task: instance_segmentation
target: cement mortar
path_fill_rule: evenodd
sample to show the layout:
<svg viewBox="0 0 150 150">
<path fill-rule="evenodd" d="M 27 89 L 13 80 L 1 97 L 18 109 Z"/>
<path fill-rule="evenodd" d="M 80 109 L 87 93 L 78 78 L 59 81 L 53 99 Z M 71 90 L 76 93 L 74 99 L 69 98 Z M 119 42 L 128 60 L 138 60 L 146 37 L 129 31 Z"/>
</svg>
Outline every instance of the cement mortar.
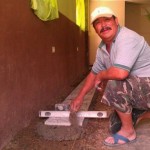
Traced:
<svg viewBox="0 0 150 150">
<path fill-rule="evenodd" d="M 41 122 L 37 124 L 37 130 L 38 134 L 44 138 L 44 139 L 48 140 L 61 141 L 76 140 L 84 137 L 84 135 L 85 131 L 83 127 L 79 126 L 78 127 L 76 126 L 52 126 L 44 125 L 43 122 Z"/>
</svg>

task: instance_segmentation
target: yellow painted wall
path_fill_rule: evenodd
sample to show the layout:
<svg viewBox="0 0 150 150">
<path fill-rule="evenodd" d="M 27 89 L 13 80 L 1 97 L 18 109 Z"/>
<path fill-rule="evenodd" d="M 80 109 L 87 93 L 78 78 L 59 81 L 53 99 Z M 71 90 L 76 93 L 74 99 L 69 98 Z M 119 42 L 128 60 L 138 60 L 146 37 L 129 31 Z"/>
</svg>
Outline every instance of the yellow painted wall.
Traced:
<svg viewBox="0 0 150 150">
<path fill-rule="evenodd" d="M 125 15 L 125 1 L 123 0 L 90 0 L 90 8 L 89 13 L 90 15 L 92 11 L 97 7 L 101 6 L 105 6 L 109 7 L 114 11 L 117 16 L 119 20 L 120 25 L 124 25 Z M 89 61 L 90 65 L 92 65 L 95 59 L 96 51 L 99 44 L 101 40 L 97 34 L 96 34 L 94 29 L 92 25 L 89 22 Z"/>
<path fill-rule="evenodd" d="M 150 29 L 149 31 L 150 23 L 150 19 L 147 18 L 145 9 L 150 10 L 150 3 L 148 4 L 140 4 L 130 3 L 126 3 L 125 20 L 126 20 L 125 23 L 126 27 L 127 27 L 135 31 L 145 37 L 145 38 L 150 45 Z"/>
<path fill-rule="evenodd" d="M 73 22 L 76 23 L 76 0 L 57 0 L 58 6 L 59 11 L 65 16 Z"/>
<path fill-rule="evenodd" d="M 94 9 L 95 8 L 99 6 L 107 6 L 113 9 L 113 10 L 118 16 L 119 21 L 121 25 L 124 25 L 125 15 L 125 1 L 123 0 L 87 0 L 85 1 L 89 1 L 89 10 L 88 17 L 89 23 L 88 27 L 89 35 L 89 64 L 92 65 L 95 59 L 96 50 L 101 40 L 97 35 L 94 30 L 91 24 L 90 23 L 90 15 L 91 13 Z M 76 0 L 57 0 L 58 4 L 58 7 L 59 11 L 69 19 L 75 23 L 76 23 Z"/>
</svg>

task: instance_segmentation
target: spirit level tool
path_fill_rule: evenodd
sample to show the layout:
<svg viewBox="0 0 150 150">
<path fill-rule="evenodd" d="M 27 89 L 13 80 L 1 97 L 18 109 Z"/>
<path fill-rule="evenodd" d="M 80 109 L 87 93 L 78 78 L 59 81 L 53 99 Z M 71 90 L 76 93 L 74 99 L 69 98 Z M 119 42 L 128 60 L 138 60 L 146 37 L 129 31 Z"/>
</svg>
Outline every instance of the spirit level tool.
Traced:
<svg viewBox="0 0 150 150">
<path fill-rule="evenodd" d="M 76 113 L 77 118 L 78 117 L 85 118 L 108 118 L 107 113 L 106 111 L 80 111 Z M 70 115 L 70 111 L 39 111 L 39 117 L 57 117 L 62 118 L 71 116 Z"/>
</svg>

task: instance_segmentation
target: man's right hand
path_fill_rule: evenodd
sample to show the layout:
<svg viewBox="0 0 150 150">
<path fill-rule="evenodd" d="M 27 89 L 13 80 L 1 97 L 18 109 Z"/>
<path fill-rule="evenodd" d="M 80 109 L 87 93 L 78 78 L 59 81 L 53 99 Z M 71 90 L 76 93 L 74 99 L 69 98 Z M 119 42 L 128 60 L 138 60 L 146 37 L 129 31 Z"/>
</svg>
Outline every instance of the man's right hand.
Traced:
<svg viewBox="0 0 150 150">
<path fill-rule="evenodd" d="M 76 112 L 79 110 L 82 104 L 83 100 L 83 98 L 77 97 L 75 99 L 71 101 L 70 108 L 71 111 Z"/>
<path fill-rule="evenodd" d="M 70 110 L 76 112 L 79 110 L 83 102 L 84 98 L 84 97 L 88 91 L 89 92 L 94 86 L 94 83 L 96 76 L 93 72 L 90 72 L 86 79 L 85 83 L 84 84 L 77 97 L 73 100 L 72 101 L 70 105 Z"/>
</svg>

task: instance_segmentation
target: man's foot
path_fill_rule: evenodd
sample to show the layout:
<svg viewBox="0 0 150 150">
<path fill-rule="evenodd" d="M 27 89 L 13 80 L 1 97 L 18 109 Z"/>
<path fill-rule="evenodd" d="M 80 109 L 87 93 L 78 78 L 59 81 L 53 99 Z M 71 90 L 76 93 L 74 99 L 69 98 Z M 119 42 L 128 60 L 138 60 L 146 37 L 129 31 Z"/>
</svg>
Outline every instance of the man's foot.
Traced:
<svg viewBox="0 0 150 150">
<path fill-rule="evenodd" d="M 136 141 L 136 138 L 132 139 L 126 138 L 126 137 L 116 133 L 117 134 L 113 134 L 110 138 L 109 136 L 104 142 L 105 145 L 109 146 L 113 147 L 111 146 L 116 146 L 129 143 L 132 143 Z"/>
<path fill-rule="evenodd" d="M 116 111 L 115 111 L 110 115 L 109 124 L 109 129 L 112 134 L 114 134 L 118 132 L 121 128 L 122 124 L 120 119 Z M 140 110 L 133 108 L 132 113 L 133 126 L 135 126 L 139 121 L 139 117 L 147 111 L 145 110 Z"/>
<path fill-rule="evenodd" d="M 136 139 L 136 133 L 134 129 L 129 130 L 127 131 L 121 128 L 121 130 L 115 134 L 113 134 L 105 139 L 104 144 L 108 146 L 115 146 L 128 143 L 134 142 Z"/>
</svg>

